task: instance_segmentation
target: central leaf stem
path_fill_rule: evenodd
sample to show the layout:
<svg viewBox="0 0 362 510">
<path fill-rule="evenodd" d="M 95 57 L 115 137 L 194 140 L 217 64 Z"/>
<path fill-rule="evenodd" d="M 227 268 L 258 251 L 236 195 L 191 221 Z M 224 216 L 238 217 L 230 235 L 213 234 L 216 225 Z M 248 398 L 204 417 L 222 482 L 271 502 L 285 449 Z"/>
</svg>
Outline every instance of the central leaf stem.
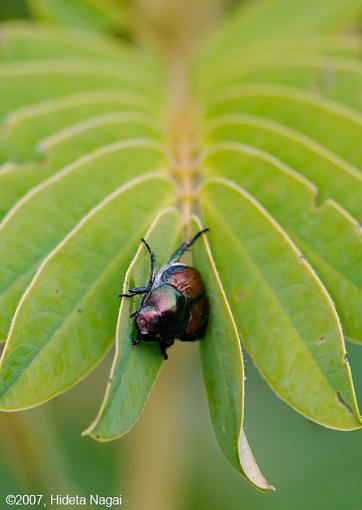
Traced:
<svg viewBox="0 0 362 510">
<path fill-rule="evenodd" d="M 172 157 L 172 166 L 171 171 L 178 184 L 178 193 L 177 200 L 181 211 L 184 228 L 184 236 L 189 238 L 190 234 L 189 230 L 190 220 L 196 195 L 195 189 L 196 183 L 201 179 L 200 158 L 201 147 L 200 140 L 198 118 L 192 100 L 189 83 L 189 66 L 186 58 L 177 58 L 172 62 L 171 69 L 171 93 L 170 142 Z"/>
</svg>

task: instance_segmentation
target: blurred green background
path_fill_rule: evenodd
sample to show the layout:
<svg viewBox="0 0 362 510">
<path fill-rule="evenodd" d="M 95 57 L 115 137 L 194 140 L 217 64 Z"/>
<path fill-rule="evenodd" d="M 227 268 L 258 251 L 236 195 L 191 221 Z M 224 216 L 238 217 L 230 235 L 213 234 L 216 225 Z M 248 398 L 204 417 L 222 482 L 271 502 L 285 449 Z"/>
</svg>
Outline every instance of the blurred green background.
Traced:
<svg viewBox="0 0 362 510">
<path fill-rule="evenodd" d="M 264 495 L 257 492 L 228 464 L 219 450 L 211 428 L 201 374 L 198 345 L 176 345 L 164 368 L 143 414 L 136 426 L 127 436 L 115 442 L 100 444 L 80 435 L 94 418 L 101 400 L 111 361 L 111 353 L 90 376 L 70 392 L 37 409 L 15 414 L 0 414 L 0 509 L 8 508 L 4 499 L 7 494 L 28 493 L 86 495 L 97 493 L 106 496 L 123 494 L 123 509 L 132 510 L 287 510 L 362 510 L 362 431 L 347 433 L 323 429 L 301 417 L 276 397 L 255 370 L 250 360 L 246 358 L 246 433 L 259 465 L 268 479 L 278 490 L 274 493 Z M 362 348 L 348 343 L 349 358 L 352 366 L 357 393 L 362 405 Z M 27 16 L 25 2 L 21 0 L 0 0 L 0 19 L 23 18 Z"/>
<path fill-rule="evenodd" d="M 327 430 L 308 421 L 294 412 L 276 397 L 257 373 L 250 360 L 246 359 L 246 431 L 255 455 L 266 476 L 277 488 L 277 492 L 264 495 L 257 492 L 230 466 L 219 451 L 210 424 L 200 368 L 197 344 L 182 345 L 173 348 L 171 359 L 166 363 L 153 393 L 140 420 L 130 433 L 118 441 L 100 444 L 80 436 L 81 432 L 94 418 L 108 374 L 110 355 L 93 374 L 71 391 L 40 408 L 16 414 L 2 414 L 0 430 L 1 459 L 0 472 L 0 502 L 7 493 L 99 494 L 123 496 L 123 508 L 131 510 L 218 510 L 222 508 L 229 510 L 272 510 L 297 509 L 360 510 L 362 506 L 361 431 L 347 433 Z M 362 396 L 362 351 L 358 346 L 349 345 L 349 353 L 358 394 Z"/>
<path fill-rule="evenodd" d="M 0 0 L 0 19 L 4 20 L 5 19 L 21 19 L 29 17 L 28 9 L 25 0 Z"/>
</svg>

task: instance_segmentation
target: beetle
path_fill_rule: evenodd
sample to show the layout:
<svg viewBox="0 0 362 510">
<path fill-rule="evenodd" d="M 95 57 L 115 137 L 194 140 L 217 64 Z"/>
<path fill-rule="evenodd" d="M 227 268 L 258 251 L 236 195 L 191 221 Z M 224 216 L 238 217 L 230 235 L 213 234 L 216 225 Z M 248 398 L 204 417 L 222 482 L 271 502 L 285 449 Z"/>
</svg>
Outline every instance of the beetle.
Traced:
<svg viewBox="0 0 362 510">
<path fill-rule="evenodd" d="M 119 294 L 119 298 L 132 298 L 138 295 L 143 295 L 139 308 L 129 316 L 134 319 L 135 336 L 131 344 L 136 345 L 142 341 L 159 343 L 161 352 L 165 360 L 168 359 L 167 349 L 174 344 L 175 339 L 183 341 L 194 341 L 202 338 L 206 331 L 209 314 L 209 304 L 204 285 L 199 272 L 194 267 L 188 266 L 179 262 L 180 258 L 194 243 L 200 236 L 210 229 L 204 228 L 193 236 L 191 240 L 182 244 L 171 257 L 169 261 L 157 271 L 156 266 L 156 257 L 145 239 L 141 239 L 150 255 L 151 271 L 147 286 L 141 287 L 129 288 L 127 294 Z"/>
</svg>

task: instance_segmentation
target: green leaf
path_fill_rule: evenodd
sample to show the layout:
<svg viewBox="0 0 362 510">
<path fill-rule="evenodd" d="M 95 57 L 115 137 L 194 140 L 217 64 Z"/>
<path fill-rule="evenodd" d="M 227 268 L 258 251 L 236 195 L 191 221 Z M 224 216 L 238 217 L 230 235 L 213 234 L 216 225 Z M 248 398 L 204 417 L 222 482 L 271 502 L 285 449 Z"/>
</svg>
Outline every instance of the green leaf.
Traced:
<svg viewBox="0 0 362 510">
<path fill-rule="evenodd" d="M 280 228 L 255 200 L 235 184 L 222 179 L 217 179 L 204 185 L 200 192 L 205 223 L 210 227 L 210 236 L 213 253 L 235 320 L 244 343 L 254 362 L 265 378 L 280 397 L 305 416 L 328 427 L 343 430 L 352 430 L 361 426 L 359 415 L 339 321 L 331 300 L 310 266 Z"/>
<path fill-rule="evenodd" d="M 297 0 L 261 0 L 257 2 L 249 2 L 242 4 L 239 10 L 235 10 L 225 21 L 224 25 L 206 45 L 204 58 L 208 57 L 208 64 L 215 67 L 232 56 L 238 56 L 245 46 L 247 52 L 255 51 L 255 46 L 270 46 L 276 41 L 284 39 L 283 46 L 288 49 L 285 39 L 299 41 L 306 37 L 337 34 L 342 32 L 345 28 L 354 23 L 362 8 L 362 0 L 332 0 L 317 3 L 313 0 L 305 0 L 301 3 Z"/>
<path fill-rule="evenodd" d="M 104 32 L 110 31 L 116 32 L 127 22 L 126 9 L 127 3 L 123 0 L 70 0 L 28 0 L 29 6 L 34 17 L 42 21 L 51 22 L 63 25 L 67 25 L 89 30 Z"/>
<path fill-rule="evenodd" d="M 0 219 L 4 216 L 15 203 L 28 191 L 79 158 L 113 143 L 118 143 L 124 140 L 128 143 L 133 139 L 139 144 L 149 141 L 156 140 L 160 142 L 162 138 L 160 131 L 147 117 L 134 113 L 111 113 L 89 119 L 58 132 L 57 134 L 42 141 L 38 148 L 39 155 L 43 156 L 43 161 L 8 167 L 7 171 L 0 172 Z M 23 151 L 14 149 L 19 156 Z M 17 145 L 21 139 L 16 137 Z M 24 142 L 23 149 L 25 149 L 25 141 L 23 137 Z M 12 150 L 10 145 L 7 150 Z"/>
<path fill-rule="evenodd" d="M 218 90 L 222 90 L 237 84 L 252 83 L 280 84 L 303 89 L 317 93 L 355 109 L 360 112 L 362 107 L 359 95 L 362 73 L 362 67 L 359 61 L 355 59 L 333 58 L 328 58 L 324 56 L 287 55 L 281 58 L 280 54 L 276 54 L 273 59 L 270 55 L 262 55 L 258 58 L 244 62 L 237 67 L 228 69 L 218 75 L 218 79 L 211 83 L 206 93 L 211 94 Z"/>
<path fill-rule="evenodd" d="M 209 126 L 209 130 L 206 135 L 205 144 L 213 145 L 219 142 L 241 142 L 262 149 L 271 154 L 316 185 L 318 189 L 317 202 L 321 203 L 328 198 L 332 198 L 341 205 L 359 221 L 362 222 L 362 173 L 310 138 L 293 129 L 288 128 L 282 124 L 257 116 L 245 114 L 230 114 L 218 119 Z"/>
<path fill-rule="evenodd" d="M 114 338 L 118 304 L 119 286 L 139 242 L 158 210 L 170 202 L 174 187 L 165 176 L 145 176 L 121 187 L 92 210 L 49 256 L 44 261 L 20 302 L 11 327 L 5 350 L 1 358 L 0 397 L 0 409 L 9 411 L 26 408 L 42 403 L 70 387 L 86 375 L 106 352 Z"/>
<path fill-rule="evenodd" d="M 147 97 L 160 98 L 160 89 L 158 81 L 148 70 L 144 69 L 139 58 L 130 52 L 130 59 L 122 65 L 115 67 L 113 62 L 108 62 L 104 60 L 86 59 L 67 59 L 6 63 L 0 65 L 0 118 L 3 119 L 8 113 L 32 103 L 58 98 L 64 95 L 78 93 L 84 91 L 111 89 L 115 90 L 136 91 Z M 25 79 L 28 87 L 23 87 Z"/>
<path fill-rule="evenodd" d="M 134 332 L 133 321 L 129 317 L 130 313 L 137 308 L 137 299 L 122 299 L 118 320 L 116 338 L 116 350 L 108 384 L 102 405 L 97 417 L 93 424 L 83 433 L 101 441 L 108 441 L 119 437 L 128 432 L 137 420 L 145 405 L 147 399 L 156 379 L 162 362 L 162 358 L 158 344 L 142 342 L 135 347 L 131 344 Z M 156 254 L 160 265 L 167 262 L 177 247 L 179 241 L 181 226 L 180 214 L 174 209 L 168 209 L 160 213 L 153 223 L 145 237 Z M 126 274 L 123 292 L 127 293 L 129 287 L 139 286 L 148 280 L 150 268 L 149 255 L 143 244 L 136 254 Z"/>
<path fill-rule="evenodd" d="M 235 25 L 240 37 L 238 41 L 239 45 L 242 41 L 255 42 L 261 39 L 268 40 L 290 36 L 296 38 L 305 36 L 338 33 L 354 21 L 357 14 L 361 12 L 362 4 L 361 0 L 331 0 L 317 4 L 312 0 L 305 0 L 302 4 L 296 0 L 262 0 L 259 4 L 242 7 L 240 11 L 241 15 L 239 20 L 235 20 Z M 229 33 L 230 43 L 235 44 L 232 39 L 233 33 Z"/>
<path fill-rule="evenodd" d="M 132 119 L 142 118 L 146 121 L 152 118 L 155 130 L 158 126 L 154 119 L 156 106 L 161 120 L 162 107 L 143 97 L 139 92 L 105 91 L 94 91 L 71 95 L 48 101 L 37 103 L 32 106 L 17 110 L 9 115 L 0 136 L 0 160 L 8 160 L 19 162 L 39 159 L 42 155 L 42 141 L 64 129 L 70 128 L 75 124 L 87 121 L 91 122 L 97 117 L 109 114 L 124 114 L 125 120 L 127 113 Z M 132 130 L 128 137 L 132 138 Z"/>
<path fill-rule="evenodd" d="M 338 63 L 348 61 L 358 67 L 360 51 L 360 38 L 351 34 L 345 34 L 336 36 L 307 36 L 300 39 L 295 39 L 288 37 L 266 43 L 262 40 L 251 48 L 247 46 L 238 49 L 238 56 L 243 58 L 229 59 L 217 66 L 206 69 L 209 76 L 208 82 L 203 82 L 203 75 L 195 68 L 198 84 L 204 87 L 206 91 L 214 88 L 216 84 L 225 86 L 226 82 L 236 79 L 237 77 L 254 70 L 265 70 L 269 68 L 280 67 L 284 62 L 292 66 L 294 62 L 298 66 L 301 62 L 310 61 L 329 62 L 329 58 L 337 59 Z M 323 78 L 333 78 L 333 73 L 328 66 L 323 66 L 322 73 L 316 73 L 310 85 L 323 83 Z M 330 80 L 324 80 L 328 83 L 332 84 Z"/>
<path fill-rule="evenodd" d="M 192 249 L 193 262 L 201 274 L 205 284 L 210 304 L 210 313 L 208 329 L 205 336 L 200 343 L 201 358 L 211 417 L 216 437 L 221 449 L 226 457 L 236 469 L 244 475 L 247 480 L 263 491 L 273 489 L 267 482 L 260 471 L 250 450 L 243 428 L 244 398 L 244 372 L 242 355 L 238 332 L 215 265 L 207 239 L 204 235 L 200 242 L 195 244 Z M 198 218 L 193 218 L 193 232 L 201 230 L 202 226 Z"/>
<path fill-rule="evenodd" d="M 162 141 L 161 126 L 158 126 L 149 116 L 133 112 L 124 112 L 114 112 L 89 118 L 81 122 L 73 124 L 63 130 L 58 130 L 55 134 L 44 139 L 38 147 L 39 152 L 47 154 L 51 157 L 56 166 L 60 167 L 70 163 L 85 154 L 107 145 L 128 139 L 137 139 L 150 141 L 154 140 L 160 142 Z"/>
<path fill-rule="evenodd" d="M 16 20 L 1 24 L 0 32 L 1 36 L 0 61 L 20 61 L 68 58 L 91 58 L 113 60 L 118 64 L 123 60 L 128 61 L 130 48 L 117 39 L 102 35 L 64 27 L 58 27 L 40 23 Z"/>
<path fill-rule="evenodd" d="M 361 168 L 362 160 L 362 148 L 359 142 L 362 135 L 362 115 L 353 110 L 333 101 L 326 99 L 319 95 L 291 87 L 279 85 L 269 85 L 249 84 L 244 86 L 234 87 L 214 96 L 212 101 L 207 106 L 208 116 L 212 118 L 229 113 L 249 113 L 274 120 L 303 133 L 358 168 Z"/>
<path fill-rule="evenodd" d="M 136 176 L 163 169 L 168 163 L 158 143 L 152 142 L 127 140 L 103 147 L 79 159 L 48 180 L 31 190 L 9 213 L 0 225 L 0 338 L 5 338 L 17 303 L 33 276 L 38 265 L 44 258 L 83 217 L 93 207 L 120 186 Z"/>
<path fill-rule="evenodd" d="M 336 204 L 329 200 L 316 208 L 317 190 L 312 185 L 278 160 L 255 148 L 241 144 L 224 143 L 214 147 L 206 157 L 205 165 L 207 175 L 221 175 L 228 178 L 245 189 L 260 202 L 288 233 L 322 278 L 330 295 L 336 304 L 346 334 L 351 338 L 362 342 L 362 275 L 360 269 L 362 257 L 362 239 L 354 219 L 350 217 Z"/>
</svg>

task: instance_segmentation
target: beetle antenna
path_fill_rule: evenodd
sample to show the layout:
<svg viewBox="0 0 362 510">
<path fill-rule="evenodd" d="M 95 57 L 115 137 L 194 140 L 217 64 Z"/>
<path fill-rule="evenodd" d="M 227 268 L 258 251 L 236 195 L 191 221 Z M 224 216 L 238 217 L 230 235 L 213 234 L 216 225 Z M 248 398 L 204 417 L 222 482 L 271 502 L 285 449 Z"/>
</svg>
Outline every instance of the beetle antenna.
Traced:
<svg viewBox="0 0 362 510">
<path fill-rule="evenodd" d="M 200 236 L 210 230 L 207 226 L 194 235 L 188 242 L 183 243 L 179 249 L 174 253 L 169 262 L 169 263 L 173 263 L 178 261 L 181 257 L 195 242 Z"/>
<path fill-rule="evenodd" d="M 156 273 L 156 257 L 146 240 L 143 237 L 141 240 L 144 244 L 150 256 L 151 266 L 151 271 L 148 284 L 149 289 L 153 285 Z"/>
</svg>

